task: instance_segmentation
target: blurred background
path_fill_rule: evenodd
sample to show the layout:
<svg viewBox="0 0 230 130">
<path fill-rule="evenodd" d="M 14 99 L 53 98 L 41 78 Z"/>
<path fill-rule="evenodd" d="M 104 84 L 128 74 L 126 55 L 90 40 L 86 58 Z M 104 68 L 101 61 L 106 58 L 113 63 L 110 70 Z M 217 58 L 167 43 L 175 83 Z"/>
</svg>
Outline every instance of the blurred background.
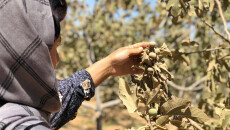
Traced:
<svg viewBox="0 0 230 130">
<path fill-rule="evenodd" d="M 115 50 L 121 47 L 144 41 L 155 41 L 160 46 L 165 42 L 170 50 L 184 52 L 193 52 L 211 48 L 224 47 L 229 46 L 229 44 L 216 35 L 201 19 L 196 17 L 196 13 L 177 18 L 170 17 L 164 0 L 73 0 L 67 0 L 69 6 L 67 15 L 65 19 L 61 24 L 62 30 L 62 44 L 57 48 L 60 55 L 61 61 L 58 65 L 56 72 L 57 78 L 61 80 L 70 76 L 74 72 L 85 68 L 97 61 L 108 55 Z M 223 64 L 217 65 L 219 69 L 218 73 L 214 72 L 215 65 L 218 64 L 212 60 L 225 54 L 229 55 L 229 49 L 225 50 L 211 51 L 206 52 L 181 55 L 171 60 L 166 60 L 169 69 L 175 77 L 173 81 L 168 83 L 171 91 L 175 96 L 187 98 L 191 100 L 194 106 L 198 106 L 207 112 L 209 116 L 215 117 L 212 106 L 214 101 L 218 103 L 223 101 L 229 94 L 225 89 L 229 80 L 229 61 L 221 61 Z M 119 100 L 117 95 L 118 83 L 118 77 L 111 77 L 103 82 L 97 90 L 95 97 L 89 101 L 85 101 L 78 111 L 77 118 L 65 125 L 61 130 L 79 129 L 84 130 L 94 130 L 100 127 L 104 130 L 119 129 L 137 128 L 146 124 L 145 120 L 134 114 L 130 115 L 123 104 Z M 208 22 L 213 24 L 219 32 L 224 32 L 223 25 L 219 17 L 218 9 L 214 7 L 212 13 L 206 13 L 204 19 Z M 230 20 L 230 14 L 228 6 L 223 6 L 225 11 L 224 15 L 228 23 Z M 187 46 L 183 44 L 185 40 L 189 40 L 194 41 L 192 46 Z M 214 87 L 215 93 L 212 92 L 205 86 Z"/>
</svg>

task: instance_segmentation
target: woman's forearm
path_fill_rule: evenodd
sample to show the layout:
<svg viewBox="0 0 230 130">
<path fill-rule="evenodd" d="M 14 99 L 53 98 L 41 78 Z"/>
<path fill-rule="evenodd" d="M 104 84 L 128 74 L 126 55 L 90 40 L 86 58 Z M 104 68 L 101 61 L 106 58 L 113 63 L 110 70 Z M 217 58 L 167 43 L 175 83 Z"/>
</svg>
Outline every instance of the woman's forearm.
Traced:
<svg viewBox="0 0 230 130">
<path fill-rule="evenodd" d="M 87 70 L 90 74 L 94 82 L 95 87 L 96 87 L 106 79 L 110 76 L 111 76 L 112 69 L 110 59 L 109 61 L 108 57 L 106 57 L 90 66 L 87 69 L 86 67 L 86 72 Z"/>
</svg>

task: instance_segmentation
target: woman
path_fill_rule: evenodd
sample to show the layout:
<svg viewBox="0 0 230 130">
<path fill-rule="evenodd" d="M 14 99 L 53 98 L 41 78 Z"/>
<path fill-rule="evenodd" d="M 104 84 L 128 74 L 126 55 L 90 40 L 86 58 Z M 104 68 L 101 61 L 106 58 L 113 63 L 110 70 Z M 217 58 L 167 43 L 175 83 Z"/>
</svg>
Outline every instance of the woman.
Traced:
<svg viewBox="0 0 230 130">
<path fill-rule="evenodd" d="M 0 47 L 0 73 L 0 129 L 30 129 L 37 130 L 44 129 L 59 128 L 76 116 L 75 114 L 83 101 L 88 100 L 94 95 L 94 89 L 103 81 L 110 76 L 118 76 L 122 75 L 142 73 L 142 70 L 137 70 L 131 69 L 131 66 L 138 63 L 130 58 L 141 53 L 144 47 L 148 47 L 149 43 L 143 43 L 121 48 L 112 53 L 108 56 L 85 69 L 74 73 L 70 78 L 57 82 L 55 76 L 54 69 L 59 60 L 59 59 L 56 49 L 60 36 L 60 27 L 59 22 L 64 19 L 66 12 L 66 2 L 62 0 L 3 0 L 0 3 Z"/>
</svg>

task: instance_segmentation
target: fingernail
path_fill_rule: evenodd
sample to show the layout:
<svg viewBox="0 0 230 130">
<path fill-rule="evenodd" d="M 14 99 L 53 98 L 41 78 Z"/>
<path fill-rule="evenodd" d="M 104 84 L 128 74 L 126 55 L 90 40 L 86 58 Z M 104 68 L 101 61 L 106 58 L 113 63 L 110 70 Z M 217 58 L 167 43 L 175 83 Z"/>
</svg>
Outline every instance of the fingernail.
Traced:
<svg viewBox="0 0 230 130">
<path fill-rule="evenodd" d="M 139 47 L 138 49 L 143 50 L 143 47 Z"/>
</svg>

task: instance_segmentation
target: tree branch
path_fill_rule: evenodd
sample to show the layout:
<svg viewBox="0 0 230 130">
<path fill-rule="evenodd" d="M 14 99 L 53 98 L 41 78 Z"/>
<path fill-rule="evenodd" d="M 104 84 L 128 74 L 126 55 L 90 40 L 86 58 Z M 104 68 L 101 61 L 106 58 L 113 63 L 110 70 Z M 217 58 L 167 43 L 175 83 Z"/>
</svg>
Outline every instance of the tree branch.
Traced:
<svg viewBox="0 0 230 130">
<path fill-rule="evenodd" d="M 168 81 L 167 83 L 174 88 L 178 90 L 187 91 L 196 91 L 202 89 L 203 89 L 203 85 L 202 87 L 194 88 L 206 80 L 206 76 L 204 76 L 204 77 L 194 83 L 188 87 L 184 88 L 178 85 L 177 85 L 171 81 Z"/>
<path fill-rule="evenodd" d="M 94 106 L 83 102 L 82 105 L 84 107 L 91 109 L 95 111 L 96 110 L 96 106 L 95 108 Z"/>
<path fill-rule="evenodd" d="M 154 130 L 153 126 L 152 125 L 148 115 L 143 116 L 144 118 L 147 122 L 150 129 L 150 130 Z"/>
<path fill-rule="evenodd" d="M 102 104 L 101 108 L 102 110 L 106 108 L 114 106 L 121 103 L 121 100 L 119 99 L 114 99 L 116 100 L 109 101 L 103 104 Z"/>
<path fill-rule="evenodd" d="M 204 20 L 200 20 L 204 23 L 210 28 L 214 31 L 214 33 L 221 37 L 221 38 L 230 44 L 230 40 L 221 34 L 222 33 L 217 32 L 213 26 L 213 25 L 210 24 Z"/>
<path fill-rule="evenodd" d="M 227 35 L 228 40 L 230 40 L 230 33 L 228 31 L 226 21 L 224 17 L 223 12 L 221 6 L 221 4 L 219 0 L 215 0 L 218 6 L 219 13 L 221 17 L 222 21 L 223 22 L 225 31 Z"/>
<path fill-rule="evenodd" d="M 187 55 L 195 53 L 198 53 L 211 51 L 225 49 L 230 49 L 230 47 L 222 47 L 218 48 L 212 48 L 204 50 L 192 52 L 181 52 L 178 54 L 183 54 Z"/>
</svg>

